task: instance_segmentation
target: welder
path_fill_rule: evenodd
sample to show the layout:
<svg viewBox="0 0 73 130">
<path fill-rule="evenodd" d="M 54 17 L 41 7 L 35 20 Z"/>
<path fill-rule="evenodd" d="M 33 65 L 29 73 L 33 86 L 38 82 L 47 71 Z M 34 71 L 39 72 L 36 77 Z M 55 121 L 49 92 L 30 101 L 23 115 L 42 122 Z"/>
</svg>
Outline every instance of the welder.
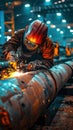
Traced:
<svg viewBox="0 0 73 130">
<path fill-rule="evenodd" d="M 24 27 L 26 28 L 21 29 L 16 32 L 15 33 L 3 46 L 3 54 L 6 60 L 16 61 L 19 60 L 20 62 L 20 66 L 23 67 L 23 64 L 27 65 L 26 69 L 27 68 L 29 70 L 36 70 L 34 69 L 39 68 L 43 66 L 46 68 L 46 67 L 49 68 L 53 66 L 54 47 L 53 43 L 49 37 L 48 36 L 48 28 L 42 21 L 38 20 L 34 20 L 34 21 L 29 24 L 31 25 Z"/>
</svg>

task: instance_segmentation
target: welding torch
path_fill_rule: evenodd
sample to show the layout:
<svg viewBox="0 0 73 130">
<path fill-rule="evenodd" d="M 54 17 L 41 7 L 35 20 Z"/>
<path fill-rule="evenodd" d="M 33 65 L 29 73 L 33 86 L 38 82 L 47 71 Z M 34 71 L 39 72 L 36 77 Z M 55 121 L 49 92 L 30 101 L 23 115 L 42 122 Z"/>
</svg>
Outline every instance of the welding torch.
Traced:
<svg viewBox="0 0 73 130">
<path fill-rule="evenodd" d="M 12 67 L 15 69 L 17 68 L 17 62 L 15 61 L 0 61 L 0 70 L 5 68 Z"/>
</svg>

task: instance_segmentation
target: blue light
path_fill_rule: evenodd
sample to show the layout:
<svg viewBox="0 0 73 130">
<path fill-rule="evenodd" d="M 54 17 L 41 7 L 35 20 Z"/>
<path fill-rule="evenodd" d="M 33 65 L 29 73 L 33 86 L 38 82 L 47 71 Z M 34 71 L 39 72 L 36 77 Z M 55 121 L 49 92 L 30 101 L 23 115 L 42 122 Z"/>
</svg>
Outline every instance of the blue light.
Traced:
<svg viewBox="0 0 73 130">
<path fill-rule="evenodd" d="M 1 25 L 0 28 L 1 29 L 2 29 Z"/>
<path fill-rule="evenodd" d="M 51 1 L 51 0 L 45 0 L 44 5 L 47 5 L 45 6 L 50 5 L 52 4 Z"/>
<path fill-rule="evenodd" d="M 60 31 L 60 28 L 57 28 L 57 31 Z"/>
<path fill-rule="evenodd" d="M 72 27 L 68 26 L 66 27 L 69 29 Z"/>
<path fill-rule="evenodd" d="M 51 21 L 48 21 L 45 23 L 50 24 L 51 24 Z"/>
<path fill-rule="evenodd" d="M 42 16 L 38 14 L 37 16 L 38 18 Z"/>
<path fill-rule="evenodd" d="M 50 2 L 50 0 L 45 0 L 45 2 Z"/>
<path fill-rule="evenodd" d="M 73 33 L 73 30 L 71 28 L 70 31 L 71 32 Z"/>
<path fill-rule="evenodd" d="M 64 19 L 61 21 L 64 23 L 66 23 L 66 20 Z"/>
<path fill-rule="evenodd" d="M 56 13 L 57 16 L 61 16 L 63 14 L 59 13 Z"/>
<path fill-rule="evenodd" d="M 24 5 L 26 8 L 30 7 L 30 4 L 26 4 Z"/>
<path fill-rule="evenodd" d="M 52 38 L 52 35 L 49 35 L 50 38 Z"/>
<path fill-rule="evenodd" d="M 63 34 L 65 32 L 61 31 L 60 30 L 60 34 Z"/>
<path fill-rule="evenodd" d="M 30 21 L 33 19 L 31 18 L 27 19 Z"/>
<path fill-rule="evenodd" d="M 1 33 L 0 36 L 1 37 L 2 37 Z"/>
</svg>

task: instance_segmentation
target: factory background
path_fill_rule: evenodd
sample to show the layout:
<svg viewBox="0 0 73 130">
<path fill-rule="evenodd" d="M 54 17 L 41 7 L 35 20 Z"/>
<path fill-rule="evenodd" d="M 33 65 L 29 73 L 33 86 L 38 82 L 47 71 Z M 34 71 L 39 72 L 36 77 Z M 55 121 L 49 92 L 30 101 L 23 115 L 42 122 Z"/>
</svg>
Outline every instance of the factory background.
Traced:
<svg viewBox="0 0 73 130">
<path fill-rule="evenodd" d="M 53 42 L 55 46 L 54 51 L 54 60 L 56 64 L 65 62 L 66 61 L 71 60 L 72 62 L 73 58 L 73 12 L 73 0 L 0 0 L 0 59 L 2 62 L 2 47 L 5 42 L 9 40 L 14 33 L 18 30 L 24 28 L 28 25 L 33 21 L 37 19 L 38 19 L 45 23 L 48 27 L 48 35 Z M 49 108 L 44 115 L 44 117 L 41 117 L 37 122 L 32 129 L 33 130 L 71 130 L 73 125 L 73 76 L 65 85 L 65 87 L 50 106 Z M 50 124 L 51 120 L 53 122 Z M 72 69 L 72 66 L 69 68 Z M 68 128 L 67 126 L 68 124 Z"/>
</svg>

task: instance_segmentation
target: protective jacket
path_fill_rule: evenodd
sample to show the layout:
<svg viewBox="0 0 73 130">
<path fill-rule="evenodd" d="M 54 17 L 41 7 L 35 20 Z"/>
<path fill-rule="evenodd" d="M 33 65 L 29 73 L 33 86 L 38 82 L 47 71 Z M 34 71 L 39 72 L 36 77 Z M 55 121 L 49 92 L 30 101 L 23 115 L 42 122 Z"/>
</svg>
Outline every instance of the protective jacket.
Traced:
<svg viewBox="0 0 73 130">
<path fill-rule="evenodd" d="M 29 51 L 24 44 L 23 40 L 24 40 L 25 29 L 20 29 L 22 30 L 17 31 L 12 38 L 3 45 L 3 54 L 6 59 L 9 60 L 8 54 L 10 54 L 10 52 L 15 52 L 15 54 L 19 60 L 21 60 L 25 62 L 23 63 L 28 63 L 35 60 L 39 60 L 42 61 L 43 64 L 48 66 L 52 66 L 53 64 L 54 49 L 54 46 L 51 40 L 47 37 L 44 43 L 40 45 L 37 49 L 33 51 Z"/>
</svg>

